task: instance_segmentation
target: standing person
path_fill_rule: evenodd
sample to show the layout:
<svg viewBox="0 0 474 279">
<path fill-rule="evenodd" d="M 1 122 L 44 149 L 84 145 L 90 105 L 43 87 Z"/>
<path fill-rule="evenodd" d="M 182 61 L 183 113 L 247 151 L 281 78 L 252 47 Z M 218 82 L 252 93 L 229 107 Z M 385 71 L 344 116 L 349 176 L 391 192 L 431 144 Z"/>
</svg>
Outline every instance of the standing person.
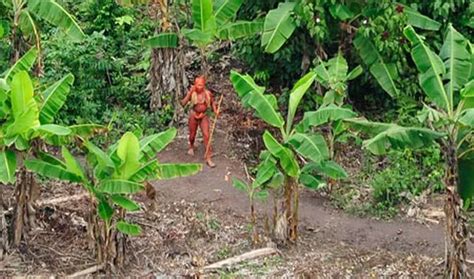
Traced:
<svg viewBox="0 0 474 279">
<path fill-rule="evenodd" d="M 219 115 L 217 104 L 214 101 L 212 94 L 205 86 L 205 76 L 198 76 L 195 80 L 194 84 L 190 89 L 185 97 L 180 103 L 184 106 L 190 102 L 192 106 L 188 122 L 189 132 L 189 147 L 188 154 L 192 156 L 194 155 L 194 144 L 198 127 L 200 127 L 203 137 L 205 148 L 209 152 L 205 152 L 204 159 L 209 167 L 213 168 L 216 166 L 211 159 L 211 149 L 209 145 L 210 127 L 210 121 L 207 112 L 210 107 L 216 115 Z"/>
</svg>

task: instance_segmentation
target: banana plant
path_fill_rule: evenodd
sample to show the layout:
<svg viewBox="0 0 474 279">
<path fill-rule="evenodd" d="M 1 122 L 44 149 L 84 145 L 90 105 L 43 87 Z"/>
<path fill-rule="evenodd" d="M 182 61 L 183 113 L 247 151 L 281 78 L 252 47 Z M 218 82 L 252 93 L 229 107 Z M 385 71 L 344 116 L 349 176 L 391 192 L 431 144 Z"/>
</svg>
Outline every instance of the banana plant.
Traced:
<svg viewBox="0 0 474 279">
<path fill-rule="evenodd" d="M 23 164 L 24 159 L 36 153 L 41 153 L 41 144 L 46 143 L 53 143 L 62 139 L 70 137 L 77 133 L 85 136 L 100 127 L 96 125 L 78 125 L 71 128 L 53 124 L 54 118 L 65 102 L 75 77 L 69 73 L 60 80 L 48 87 L 45 91 L 40 93 L 35 89 L 32 81 L 27 71 L 31 69 L 37 57 L 37 50 L 34 48 L 29 51 L 0 77 L 0 183 L 7 184 L 15 184 L 16 192 L 15 216 L 12 225 L 13 243 L 16 247 L 23 237 L 25 231 L 34 225 L 34 201 L 36 197 L 35 193 L 40 193 L 31 173 L 27 171 Z"/>
<path fill-rule="evenodd" d="M 473 186 L 472 173 L 465 171 L 472 168 L 472 159 L 474 155 L 474 142 L 472 136 L 474 132 L 474 108 L 472 100 L 474 93 L 474 49 L 472 44 L 449 24 L 440 53 L 436 54 L 426 43 L 423 37 L 416 33 L 412 26 L 405 27 L 404 33 L 412 46 L 411 56 L 419 72 L 419 83 L 430 103 L 425 105 L 424 109 L 420 112 L 420 120 L 429 128 L 407 127 L 402 127 L 395 124 L 376 123 L 361 119 L 349 120 L 353 127 L 366 133 L 372 137 L 364 142 L 364 147 L 375 154 L 385 154 L 391 149 L 418 148 L 438 142 L 443 148 L 446 165 L 445 174 L 446 197 L 444 209 L 446 217 L 446 243 L 445 274 L 446 278 L 463 278 L 467 276 L 466 258 L 468 234 L 464 213 L 462 209 L 463 204 L 470 203 L 472 196 L 461 197 L 459 193 L 460 189 Z"/>
<path fill-rule="evenodd" d="M 82 30 L 73 16 L 69 13 L 58 3 L 54 0 L 1 0 L 4 5 L 11 10 L 11 40 L 15 54 L 13 58 L 14 63 L 20 58 L 21 44 L 20 36 L 24 36 L 33 40 L 39 54 L 41 54 L 41 41 L 39 19 L 45 21 L 61 30 L 73 41 L 79 41 L 84 40 L 85 36 Z M 41 69 L 41 57 L 37 61 Z"/>
<path fill-rule="evenodd" d="M 206 74 L 208 73 L 207 52 L 207 48 L 213 43 L 219 40 L 232 41 L 251 36 L 258 33 L 262 30 L 263 23 L 259 21 L 249 21 L 233 20 L 235 17 L 244 0 L 192 0 L 192 9 L 193 29 L 182 28 L 182 33 L 187 39 L 200 49 L 201 55 L 202 71 Z"/>
<path fill-rule="evenodd" d="M 245 107 L 254 109 L 258 118 L 262 119 L 279 134 L 275 134 L 268 130 L 263 135 L 263 139 L 267 152 L 267 163 L 259 165 L 258 173 L 262 172 L 261 176 L 258 175 L 253 187 L 258 187 L 279 177 L 283 177 L 283 205 L 281 210 L 277 210 L 277 214 L 284 213 L 275 217 L 274 232 L 277 237 L 282 240 L 296 241 L 297 237 L 299 190 L 300 184 L 312 189 L 318 189 L 324 186 L 326 178 L 338 179 L 348 177 L 343 168 L 329 159 L 329 151 L 325 140 L 323 136 L 309 129 L 305 130 L 300 128 L 305 122 L 309 128 L 316 124 L 324 124 L 330 121 L 355 116 L 352 114 L 348 115 L 342 115 L 340 110 L 335 109 L 325 111 L 307 112 L 301 123 L 295 123 L 294 118 L 301 100 L 316 79 L 316 71 L 311 71 L 301 78 L 294 86 L 290 94 L 286 123 L 278 109 L 276 98 L 273 94 L 265 94 L 265 88 L 257 85 L 251 76 L 232 71 L 231 78 L 234 88 Z M 263 169 L 267 169 L 264 173 Z"/>
<path fill-rule="evenodd" d="M 325 62 L 320 60 L 319 59 L 319 64 L 314 70 L 316 74 L 316 79 L 321 85 L 327 89 L 324 95 L 322 107 L 318 110 L 317 114 L 323 114 L 325 113 L 342 115 L 346 118 L 352 115 L 355 116 L 355 113 L 346 108 L 342 108 L 347 94 L 348 82 L 358 77 L 363 71 L 361 66 L 357 66 L 357 67 L 348 72 L 349 68 L 347 62 L 340 52 L 335 57 Z M 327 122 L 327 124 L 330 128 L 327 138 L 329 145 L 330 158 L 333 159 L 335 155 L 334 147 L 337 139 L 342 137 L 346 130 L 341 118 L 336 120 Z M 307 130 L 310 126 L 317 127 L 325 123 L 311 123 L 314 125 L 308 125 L 310 124 L 302 121 L 303 129 Z M 307 117 L 307 119 L 311 119 L 311 117 Z"/>
<path fill-rule="evenodd" d="M 267 150 L 261 152 L 260 157 L 259 155 L 260 162 L 257 168 L 257 173 L 251 184 L 237 178 L 233 178 L 232 182 L 234 187 L 238 190 L 246 193 L 250 206 L 250 222 L 253 231 L 252 236 L 253 243 L 255 244 L 259 243 L 259 234 L 257 228 L 257 216 L 255 206 L 255 200 L 266 200 L 269 195 L 269 190 L 279 189 L 283 184 L 283 176 L 281 172 L 277 174 L 275 171 L 278 170 L 276 158 L 275 160 Z"/>
<path fill-rule="evenodd" d="M 90 235 L 94 236 L 97 258 L 100 263 L 113 263 L 117 264 L 122 263 L 126 252 L 124 246 L 124 236 L 138 236 L 141 232 L 141 227 L 128 220 L 126 214 L 130 212 L 135 212 L 140 210 L 139 204 L 133 200 L 134 195 L 144 191 L 147 181 L 170 179 L 196 174 L 203 167 L 199 164 L 160 164 L 155 155 L 165 148 L 175 138 L 177 131 L 173 128 L 164 132 L 146 137 L 140 140 L 132 133 L 126 132 L 116 144 L 110 146 L 107 150 L 103 150 L 89 141 L 84 142 L 84 147 L 87 152 L 87 161 L 84 166 L 63 146 L 62 151 L 62 159 L 55 158 L 50 156 L 39 159 L 26 160 L 25 164 L 30 170 L 47 177 L 80 184 L 89 192 L 93 206 L 89 220 Z"/>
</svg>

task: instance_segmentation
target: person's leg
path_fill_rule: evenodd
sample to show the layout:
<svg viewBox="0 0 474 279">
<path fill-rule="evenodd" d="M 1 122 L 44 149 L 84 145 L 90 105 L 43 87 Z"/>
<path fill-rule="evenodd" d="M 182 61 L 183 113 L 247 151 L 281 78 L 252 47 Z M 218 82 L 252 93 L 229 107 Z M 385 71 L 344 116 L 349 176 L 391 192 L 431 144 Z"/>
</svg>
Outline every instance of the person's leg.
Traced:
<svg viewBox="0 0 474 279">
<path fill-rule="evenodd" d="M 190 115 L 188 123 L 189 133 L 189 147 L 188 154 L 192 156 L 194 155 L 194 145 L 197 132 L 198 125 L 198 121 L 195 119 L 194 115 Z"/>
<path fill-rule="evenodd" d="M 215 167 L 215 165 L 212 161 L 211 159 L 212 155 L 212 151 L 209 140 L 210 140 L 210 122 L 208 116 L 206 116 L 201 120 L 200 127 L 202 132 L 205 149 L 205 155 L 204 153 L 205 158 L 204 158 L 207 163 L 210 167 Z"/>
</svg>

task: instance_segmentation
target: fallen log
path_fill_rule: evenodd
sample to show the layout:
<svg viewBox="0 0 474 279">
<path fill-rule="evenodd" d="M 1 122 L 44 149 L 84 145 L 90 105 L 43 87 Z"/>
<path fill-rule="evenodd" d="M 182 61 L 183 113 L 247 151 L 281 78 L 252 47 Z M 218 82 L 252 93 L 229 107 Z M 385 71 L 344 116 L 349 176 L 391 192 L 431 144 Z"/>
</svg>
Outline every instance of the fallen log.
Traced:
<svg viewBox="0 0 474 279">
<path fill-rule="evenodd" d="M 229 267 L 240 263 L 244 261 L 255 259 L 257 258 L 270 256 L 276 254 L 280 254 L 280 253 L 277 249 L 271 248 L 261 248 L 263 249 L 259 249 L 248 252 L 237 256 L 226 259 L 215 263 L 204 267 L 203 269 L 206 271 L 218 269 L 225 267 Z"/>
</svg>

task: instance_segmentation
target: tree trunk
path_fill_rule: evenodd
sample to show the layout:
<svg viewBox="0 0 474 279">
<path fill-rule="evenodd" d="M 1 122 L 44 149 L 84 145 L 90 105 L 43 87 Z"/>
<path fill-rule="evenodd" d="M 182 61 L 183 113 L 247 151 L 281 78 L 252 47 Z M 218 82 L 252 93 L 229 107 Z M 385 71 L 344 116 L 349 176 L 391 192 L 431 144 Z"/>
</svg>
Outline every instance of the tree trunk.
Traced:
<svg viewBox="0 0 474 279">
<path fill-rule="evenodd" d="M 3 257 L 5 253 L 9 249 L 8 228 L 5 216 L 6 213 L 3 198 L 3 189 L 7 186 L 0 183 L 0 261 L 3 260 Z"/>
<path fill-rule="evenodd" d="M 252 241 L 254 244 L 255 245 L 259 243 L 260 242 L 258 233 L 257 222 L 255 207 L 254 202 L 253 200 L 250 200 L 250 208 L 251 222 L 253 234 L 252 235 Z"/>
<path fill-rule="evenodd" d="M 292 178 L 286 177 L 284 186 L 283 199 L 281 203 L 281 209 L 278 211 L 280 212 L 276 219 L 277 220 L 275 228 L 275 236 L 280 240 L 285 242 L 289 241 L 294 242 L 297 240 L 298 218 L 299 196 L 299 184 Z"/>
<path fill-rule="evenodd" d="M 456 145 L 455 141 L 451 140 L 448 144 L 445 156 L 447 165 L 445 177 L 446 191 L 444 210 L 446 216 L 445 231 L 446 229 L 445 242 L 445 247 L 446 251 L 445 258 L 445 278 L 468 278 L 466 263 L 468 232 L 466 225 L 466 219 L 462 207 L 462 201 L 459 195 L 457 186 L 458 184 L 458 167 Z"/>
<path fill-rule="evenodd" d="M 203 48 L 200 49 L 201 63 L 201 74 L 207 78 L 205 79 L 209 82 L 211 77 L 209 77 L 210 68 L 209 67 L 206 50 L 204 46 Z"/>
<path fill-rule="evenodd" d="M 290 241 L 296 242 L 297 241 L 298 233 L 298 225 L 299 215 L 298 217 L 299 209 L 299 185 L 295 180 L 291 179 L 290 181 L 293 194 L 293 204 L 291 221 L 290 226 Z"/>
<path fill-rule="evenodd" d="M 34 175 L 23 166 L 17 173 L 15 189 L 16 205 L 15 204 L 13 227 L 13 245 L 18 246 L 29 230 L 35 226 L 35 215 L 36 211 L 34 202 L 39 197 L 39 189 L 34 178 Z"/>
</svg>

